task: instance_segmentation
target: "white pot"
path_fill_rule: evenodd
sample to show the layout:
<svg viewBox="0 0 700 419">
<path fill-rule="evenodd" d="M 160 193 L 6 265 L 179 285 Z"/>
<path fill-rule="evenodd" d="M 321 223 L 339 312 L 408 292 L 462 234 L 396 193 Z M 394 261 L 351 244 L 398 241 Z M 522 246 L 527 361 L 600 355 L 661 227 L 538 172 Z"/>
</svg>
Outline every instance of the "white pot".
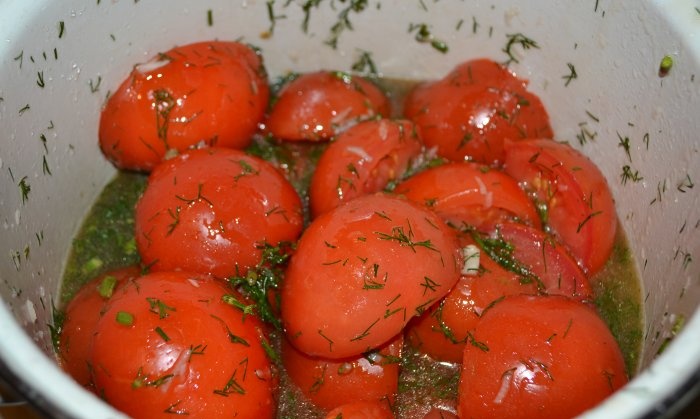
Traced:
<svg viewBox="0 0 700 419">
<path fill-rule="evenodd" d="M 348 69 L 362 51 L 370 51 L 379 70 L 387 77 L 439 78 L 460 61 L 483 56 L 504 62 L 507 34 L 521 33 L 537 42 L 539 49 L 513 48 L 520 63 L 511 66 L 519 75 L 530 79 L 530 88 L 541 96 L 549 111 L 557 139 L 570 141 L 599 164 L 614 193 L 621 222 L 630 239 L 643 283 L 646 324 L 642 359 L 643 371 L 627 386 L 584 416 L 594 418 L 654 417 L 691 389 L 700 374 L 700 265 L 700 198 L 692 183 L 700 180 L 700 4 L 694 0 L 613 1 L 553 1 L 369 0 L 365 10 L 346 14 L 353 27 L 340 32 L 336 50 L 327 45 L 332 27 L 351 1 L 327 1 L 310 9 L 307 32 L 302 32 L 303 1 L 212 1 L 202 2 L 141 0 L 46 1 L 0 0 L 0 368 L 0 372 L 44 412 L 59 416 L 94 418 L 119 417 L 118 413 L 75 384 L 54 364 L 48 326 L 71 240 L 94 199 L 115 171 L 102 156 L 96 143 L 100 108 L 109 90 L 114 90 L 134 64 L 179 44 L 208 39 L 242 39 L 261 48 L 270 74 L 277 75 L 289 70 Z M 446 55 L 417 40 L 409 25 L 426 23 L 434 37 L 449 45 Z M 685 319 L 685 327 L 659 358 L 656 353 L 679 319 Z M 584 122 L 597 136 L 582 148 L 576 139 Z M 621 169 L 627 164 L 640 175 L 638 181 L 621 182 Z M 665 55 L 673 58 L 673 67 L 664 78 L 659 75 L 659 64 Z M 567 63 L 575 66 L 577 77 L 566 86 L 563 76 L 571 73 Z M 264 38 L 273 25 L 266 5 L 273 4 L 274 34 Z M 619 143 L 629 137 L 631 161 Z"/>
</svg>

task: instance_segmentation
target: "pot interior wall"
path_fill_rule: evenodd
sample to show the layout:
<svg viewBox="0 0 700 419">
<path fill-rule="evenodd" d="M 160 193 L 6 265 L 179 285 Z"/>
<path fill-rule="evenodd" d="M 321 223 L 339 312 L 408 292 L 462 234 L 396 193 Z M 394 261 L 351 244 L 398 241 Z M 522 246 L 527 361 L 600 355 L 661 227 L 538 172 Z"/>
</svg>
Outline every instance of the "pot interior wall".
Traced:
<svg viewBox="0 0 700 419">
<path fill-rule="evenodd" d="M 46 354 L 52 353 L 49 329 L 52 307 L 71 240 L 90 204 L 115 171 L 99 153 L 96 135 L 100 109 L 110 90 L 114 90 L 131 66 L 177 44 L 208 39 L 241 39 L 261 48 L 270 75 L 323 68 L 347 70 L 368 52 L 383 76 L 424 79 L 441 77 L 460 61 L 487 56 L 498 61 L 514 60 L 510 68 L 530 81 L 530 88 L 539 94 L 548 108 L 557 139 L 571 142 L 598 163 L 613 189 L 621 222 L 628 234 L 643 282 L 646 323 L 641 365 L 648 366 L 680 320 L 689 320 L 700 301 L 700 266 L 692 260 L 699 250 L 700 203 L 693 182 L 700 177 L 698 105 L 700 101 L 700 54 L 690 41 L 699 34 L 667 29 L 673 20 L 653 2 L 536 2 L 382 1 L 321 2 L 304 10 L 302 1 L 186 2 L 107 1 L 87 2 L 5 2 L 0 20 L 0 219 L 3 228 L 0 258 L 0 295 L 17 322 Z M 690 0 L 671 1 L 689 14 L 682 19 L 700 20 L 700 14 Z M 666 54 L 674 59 L 673 69 L 661 78 L 658 65 Z M 416 39 L 421 25 L 430 31 L 434 45 Z M 536 45 L 514 42 L 506 55 L 508 40 L 519 35 L 535 41 Z M 434 47 L 446 44 L 446 54 Z M 692 356 L 696 368 L 700 355 Z"/>
</svg>

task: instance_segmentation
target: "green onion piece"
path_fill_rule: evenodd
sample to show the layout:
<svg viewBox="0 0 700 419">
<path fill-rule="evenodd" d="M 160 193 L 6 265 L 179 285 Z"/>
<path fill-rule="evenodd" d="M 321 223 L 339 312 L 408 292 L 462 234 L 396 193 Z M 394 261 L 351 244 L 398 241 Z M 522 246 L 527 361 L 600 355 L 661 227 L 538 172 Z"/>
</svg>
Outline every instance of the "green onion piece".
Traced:
<svg viewBox="0 0 700 419">
<path fill-rule="evenodd" d="M 108 300 L 112 295 L 117 283 L 117 278 L 111 275 L 107 275 L 101 282 L 98 287 L 98 292 L 100 296 Z"/>
<path fill-rule="evenodd" d="M 117 323 L 118 323 L 125 326 L 129 326 L 133 325 L 134 321 L 134 316 L 130 313 L 122 311 L 118 311 L 116 315 L 116 319 Z"/>
</svg>

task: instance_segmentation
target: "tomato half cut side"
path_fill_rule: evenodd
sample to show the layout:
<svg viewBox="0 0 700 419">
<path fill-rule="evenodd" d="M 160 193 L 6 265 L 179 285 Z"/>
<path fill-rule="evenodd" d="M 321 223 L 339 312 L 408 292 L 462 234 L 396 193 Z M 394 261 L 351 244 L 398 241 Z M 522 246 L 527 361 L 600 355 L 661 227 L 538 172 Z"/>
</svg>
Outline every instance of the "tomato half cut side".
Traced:
<svg viewBox="0 0 700 419">
<path fill-rule="evenodd" d="M 156 272 L 139 278 L 111 301 L 110 306 L 98 323 L 91 358 L 97 391 L 111 404 L 134 418 L 169 418 L 174 414 L 198 417 L 222 417 L 231 415 L 240 417 L 273 418 L 276 410 L 274 394 L 278 381 L 262 343 L 266 338 L 264 327 L 256 318 L 224 302 L 223 297 L 231 294 L 241 301 L 246 300 L 220 281 L 204 276 L 182 272 Z"/>
<path fill-rule="evenodd" d="M 381 191 L 391 182 L 402 176 L 420 153 L 423 146 L 413 124 L 408 121 L 394 121 L 382 119 L 362 122 L 344 131 L 332 142 L 320 157 L 312 178 L 310 188 L 310 209 L 314 217 L 358 196 Z"/>
<path fill-rule="evenodd" d="M 293 346 L 309 355 L 335 359 L 355 356 L 380 346 L 401 332 L 410 318 L 423 312 L 431 305 L 440 300 L 458 280 L 462 259 L 455 233 L 442 222 L 437 215 L 410 201 L 384 194 L 374 194 L 356 198 L 316 218 L 304 232 L 286 271 L 281 291 L 281 312 L 286 334 Z"/>
<path fill-rule="evenodd" d="M 359 76 L 337 71 L 319 71 L 300 75 L 282 88 L 272 107 L 265 124 L 267 131 L 276 138 L 288 140 L 326 141 L 344 129 L 357 122 L 377 116 L 386 117 L 390 115 L 389 101 L 385 94 L 371 82 Z"/>
<path fill-rule="evenodd" d="M 503 162 L 504 156 L 503 144 L 505 139 L 517 140 L 527 138 L 551 138 L 553 133 L 549 124 L 549 117 L 540 99 L 526 88 L 527 83 L 496 62 L 486 59 L 478 59 L 462 63 L 440 80 L 419 85 L 407 96 L 404 107 L 404 115 L 416 123 L 427 146 L 437 148 L 438 154 L 454 161 L 468 160 L 496 166 Z"/>
<path fill-rule="evenodd" d="M 98 322 L 102 316 L 112 296 L 127 282 L 140 276 L 142 270 L 135 265 L 107 272 L 82 286 L 63 311 L 64 315 L 58 346 L 58 359 L 63 369 L 77 382 L 92 391 L 95 391 L 90 364 L 90 354 L 92 350 L 92 342 Z"/>
<path fill-rule="evenodd" d="M 284 338 L 282 342 L 281 353 L 284 367 L 293 382 L 315 406 L 328 411 L 351 401 L 383 401 L 392 405 L 398 390 L 399 368 L 403 337 L 399 335 L 382 346 L 368 353 L 355 357 L 335 360 L 309 356 L 299 351 Z"/>
<path fill-rule="evenodd" d="M 149 171 L 162 160 L 195 145 L 219 146 L 241 149 L 247 146 L 262 119 L 269 100 L 269 90 L 266 73 L 261 56 L 244 44 L 236 42 L 212 41 L 183 45 L 159 54 L 147 63 L 136 65 L 130 74 L 109 98 L 101 115 L 99 129 L 100 146 L 105 156 L 119 168 L 144 171 Z"/>
<path fill-rule="evenodd" d="M 301 232 L 303 223 L 301 200 L 291 184 L 269 163 L 238 150 L 219 148 L 210 148 L 188 151 L 159 165 L 150 175 L 146 189 L 136 205 L 135 216 L 136 241 L 143 263 L 153 271 L 166 270 L 182 270 L 211 274 L 221 278 L 244 274 L 261 260 L 262 247 L 265 243 L 275 246 L 282 242 L 295 241 Z"/>
<path fill-rule="evenodd" d="M 536 139 L 507 143 L 504 170 L 524 185 L 525 189 L 533 193 L 538 201 L 546 206 L 546 218 L 545 223 L 551 230 L 568 248 L 588 274 L 592 276 L 602 268 L 611 254 L 617 227 L 617 218 L 613 198 L 605 178 L 596 165 L 584 155 L 567 144 L 546 140 Z"/>
<path fill-rule="evenodd" d="M 485 166 L 472 163 L 461 162 L 459 163 L 449 163 L 425 170 L 412 176 L 401 183 L 395 188 L 394 193 L 404 196 L 413 201 L 426 205 L 455 227 L 472 227 L 482 231 L 500 222 L 507 221 L 519 221 L 539 228 L 541 224 L 536 209 L 529 197 L 522 190 L 514 179 L 502 172 Z"/>
<path fill-rule="evenodd" d="M 588 278 L 573 258 L 569 254 L 566 248 L 557 242 L 556 238 L 540 230 L 517 223 L 504 223 L 497 226 L 490 237 L 474 235 L 482 248 L 502 266 L 521 275 L 521 281 L 534 283 L 540 293 L 561 295 L 580 300 L 590 300 L 592 296 L 592 290 Z"/>
<path fill-rule="evenodd" d="M 482 318 L 474 331 L 474 339 L 481 344 L 465 346 L 459 389 L 459 417 L 487 417 L 508 419 L 557 418 L 574 417 L 597 404 L 628 382 L 621 352 L 612 334 L 592 307 L 562 296 L 512 296 L 504 299 L 489 310 Z"/>
</svg>

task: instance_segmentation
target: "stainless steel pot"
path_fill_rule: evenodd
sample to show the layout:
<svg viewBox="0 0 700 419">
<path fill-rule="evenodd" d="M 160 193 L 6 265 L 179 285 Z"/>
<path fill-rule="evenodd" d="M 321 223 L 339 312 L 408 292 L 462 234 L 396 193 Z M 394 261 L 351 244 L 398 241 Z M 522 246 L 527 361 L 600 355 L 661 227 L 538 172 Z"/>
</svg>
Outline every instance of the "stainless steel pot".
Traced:
<svg viewBox="0 0 700 419">
<path fill-rule="evenodd" d="M 630 384 L 585 416 L 592 418 L 628 418 L 655 417 L 669 411 L 669 406 L 691 391 L 700 374 L 700 263 L 700 200 L 695 183 L 700 177 L 700 4 L 695 0 L 678 0 L 558 2 L 541 0 L 531 1 L 390 0 L 305 2 L 260 0 L 192 2 L 184 1 L 37 1 L 0 0 L 0 294 L 0 373 L 45 413 L 61 417 L 119 417 L 118 413 L 79 387 L 54 365 L 48 326 L 71 239 L 96 196 L 115 171 L 99 152 L 96 133 L 100 109 L 106 96 L 128 72 L 132 65 L 175 45 L 212 38 L 245 40 L 262 48 L 270 74 L 326 68 L 349 69 L 363 52 L 370 52 L 380 72 L 387 77 L 437 78 L 465 59 L 484 56 L 505 62 L 508 37 L 521 33 L 537 45 L 511 44 L 512 68 L 527 79 L 549 109 L 557 139 L 568 140 L 598 163 L 613 189 L 621 222 L 629 237 L 643 282 L 645 325 L 641 372 Z M 426 40 L 416 36 L 416 25 L 425 24 L 432 38 Z M 448 47 L 447 53 L 431 46 L 431 39 Z M 671 344 L 657 357 L 660 346 L 673 337 Z M 628 139 L 629 153 L 620 144 Z"/>
</svg>

